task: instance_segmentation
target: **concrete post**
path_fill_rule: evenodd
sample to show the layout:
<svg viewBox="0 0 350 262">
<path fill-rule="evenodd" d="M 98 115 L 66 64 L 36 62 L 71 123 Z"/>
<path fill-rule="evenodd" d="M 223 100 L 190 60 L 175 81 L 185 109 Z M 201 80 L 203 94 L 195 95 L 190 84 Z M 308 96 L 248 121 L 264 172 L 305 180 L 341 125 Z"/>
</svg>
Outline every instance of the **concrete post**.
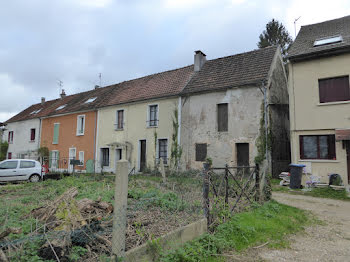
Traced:
<svg viewBox="0 0 350 262">
<path fill-rule="evenodd" d="M 112 244 L 112 253 L 118 262 L 125 255 L 125 238 L 126 234 L 127 214 L 127 206 L 128 184 L 128 161 L 124 160 L 118 160 L 117 163 L 115 185 L 115 194 L 114 217 L 113 223 Z"/>
<path fill-rule="evenodd" d="M 166 177 L 164 163 L 162 158 L 160 158 L 160 170 L 163 180 L 164 185 L 166 182 Z"/>
</svg>

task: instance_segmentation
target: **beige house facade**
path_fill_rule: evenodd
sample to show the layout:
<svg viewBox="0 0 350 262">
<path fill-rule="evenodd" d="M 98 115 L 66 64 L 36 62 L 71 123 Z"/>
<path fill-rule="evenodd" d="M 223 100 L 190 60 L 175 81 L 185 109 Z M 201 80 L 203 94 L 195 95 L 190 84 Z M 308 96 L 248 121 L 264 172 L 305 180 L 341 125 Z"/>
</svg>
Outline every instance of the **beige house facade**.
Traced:
<svg viewBox="0 0 350 262">
<path fill-rule="evenodd" d="M 100 172 L 102 168 L 107 172 L 115 172 L 117 161 L 121 159 L 129 161 L 129 169 L 138 172 L 148 168 L 154 168 L 162 157 L 165 165 L 169 165 L 172 142 L 172 136 L 174 132 L 172 123 L 174 116 L 174 111 L 177 110 L 179 97 L 154 100 L 148 100 L 144 102 L 126 104 L 102 108 L 98 110 L 98 125 L 96 154 L 97 164 L 97 171 Z"/>
<path fill-rule="evenodd" d="M 341 28 L 350 27 L 350 17 L 325 22 L 318 24 L 302 27 L 295 42 L 290 51 L 289 64 L 289 87 L 290 109 L 291 143 L 291 154 L 292 162 L 306 165 L 306 172 L 320 178 L 322 182 L 328 183 L 330 174 L 338 174 L 342 177 L 343 183 L 347 185 L 350 179 L 350 165 L 349 161 L 350 147 L 350 90 L 349 86 L 350 64 L 350 51 L 345 47 L 350 44 L 343 39 L 344 33 Z M 317 45 L 327 41 L 331 43 Z M 341 40 L 332 36 L 340 36 Z"/>
</svg>

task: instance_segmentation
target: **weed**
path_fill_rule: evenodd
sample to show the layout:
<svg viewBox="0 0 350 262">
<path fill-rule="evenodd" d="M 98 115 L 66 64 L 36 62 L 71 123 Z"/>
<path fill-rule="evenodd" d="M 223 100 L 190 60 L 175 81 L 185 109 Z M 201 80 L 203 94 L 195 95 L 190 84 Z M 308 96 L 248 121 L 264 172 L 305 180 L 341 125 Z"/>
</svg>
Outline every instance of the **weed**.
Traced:
<svg viewBox="0 0 350 262">
<path fill-rule="evenodd" d="M 70 261 L 80 261 L 81 259 L 88 251 L 87 249 L 80 246 L 73 246 L 70 251 L 70 253 L 69 257 Z"/>
</svg>

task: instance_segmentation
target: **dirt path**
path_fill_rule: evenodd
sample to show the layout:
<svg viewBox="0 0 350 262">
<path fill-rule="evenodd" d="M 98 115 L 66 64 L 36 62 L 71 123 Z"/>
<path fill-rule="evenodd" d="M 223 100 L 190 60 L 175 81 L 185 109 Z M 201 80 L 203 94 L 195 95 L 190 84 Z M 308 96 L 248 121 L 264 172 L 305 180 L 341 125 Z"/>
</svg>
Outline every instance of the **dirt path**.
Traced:
<svg viewBox="0 0 350 262">
<path fill-rule="evenodd" d="M 350 261 L 350 202 L 329 199 L 317 198 L 299 195 L 295 195 L 279 193 L 274 193 L 273 198 L 279 202 L 299 208 L 311 211 L 321 220 L 325 222 L 320 225 L 311 226 L 307 229 L 305 234 L 296 234 L 290 238 L 291 245 L 291 249 L 275 250 L 267 249 L 261 250 L 256 258 L 256 261 L 328 261 Z"/>
</svg>

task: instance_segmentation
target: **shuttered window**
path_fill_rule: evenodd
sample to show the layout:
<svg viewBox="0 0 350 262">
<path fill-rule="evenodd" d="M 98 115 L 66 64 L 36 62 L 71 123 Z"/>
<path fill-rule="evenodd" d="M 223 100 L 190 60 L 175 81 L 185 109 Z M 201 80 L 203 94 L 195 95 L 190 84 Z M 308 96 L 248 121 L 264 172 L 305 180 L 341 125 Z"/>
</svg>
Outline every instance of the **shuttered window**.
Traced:
<svg viewBox="0 0 350 262">
<path fill-rule="evenodd" d="M 195 145 L 196 161 L 205 161 L 207 157 L 207 144 L 205 143 L 199 143 Z"/>
<path fill-rule="evenodd" d="M 217 115 L 218 125 L 218 132 L 223 132 L 228 131 L 228 104 L 226 103 L 222 104 L 218 104 L 217 106 L 217 110 L 218 116 Z"/>
<path fill-rule="evenodd" d="M 320 79 L 319 82 L 319 91 L 320 103 L 334 102 L 341 101 L 350 101 L 350 97 L 349 76 L 345 76 L 341 77 L 332 78 L 324 79 Z"/>
<path fill-rule="evenodd" d="M 59 134 L 59 128 L 60 124 L 59 123 L 55 123 L 54 126 L 53 142 L 53 144 L 58 144 Z"/>
<path fill-rule="evenodd" d="M 30 141 L 35 141 L 35 128 L 33 129 L 31 129 L 30 134 Z"/>
<path fill-rule="evenodd" d="M 335 135 L 308 135 L 306 136 L 301 136 L 299 137 L 300 141 L 300 158 L 303 159 L 329 159 L 334 160 L 336 159 L 335 144 Z"/>
<path fill-rule="evenodd" d="M 167 154 L 168 150 L 168 140 L 166 139 L 159 139 L 158 142 L 158 146 L 159 146 L 158 150 L 159 156 L 158 156 L 160 161 L 161 157 L 163 159 L 163 163 L 166 164 L 167 164 L 167 160 L 168 158 Z"/>
<path fill-rule="evenodd" d="M 117 110 L 116 119 L 116 129 L 119 130 L 123 129 L 124 127 L 124 110 Z"/>
</svg>

